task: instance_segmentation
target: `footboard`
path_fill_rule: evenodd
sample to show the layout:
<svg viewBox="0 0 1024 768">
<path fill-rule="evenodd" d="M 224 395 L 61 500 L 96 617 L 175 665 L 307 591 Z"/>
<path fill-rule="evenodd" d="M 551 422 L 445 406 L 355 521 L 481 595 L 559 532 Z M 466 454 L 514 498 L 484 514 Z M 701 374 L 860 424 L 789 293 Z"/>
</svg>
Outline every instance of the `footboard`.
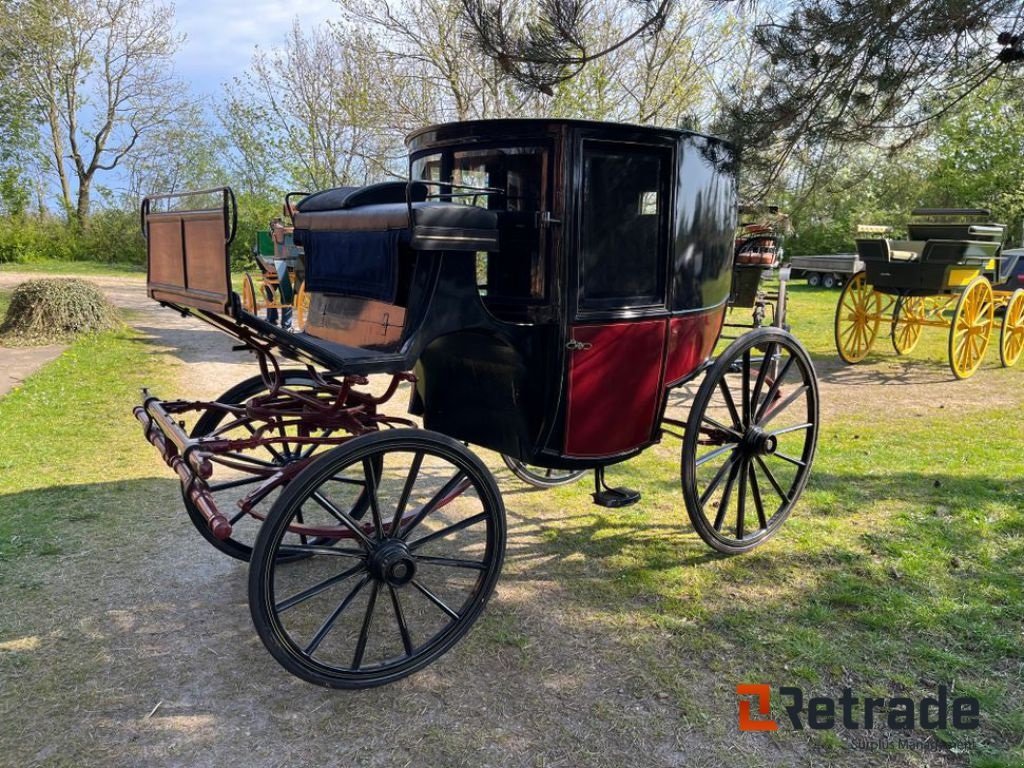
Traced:
<svg viewBox="0 0 1024 768">
<path fill-rule="evenodd" d="M 237 207 L 232 190 L 227 187 L 199 191 L 147 196 L 141 204 L 141 227 L 147 242 L 147 292 L 153 300 L 219 313 L 229 313 L 232 299 L 228 248 L 233 240 L 237 226 Z M 190 209 L 154 210 L 154 203 L 169 205 L 174 201 L 195 198 L 220 198 L 220 205 Z"/>
</svg>

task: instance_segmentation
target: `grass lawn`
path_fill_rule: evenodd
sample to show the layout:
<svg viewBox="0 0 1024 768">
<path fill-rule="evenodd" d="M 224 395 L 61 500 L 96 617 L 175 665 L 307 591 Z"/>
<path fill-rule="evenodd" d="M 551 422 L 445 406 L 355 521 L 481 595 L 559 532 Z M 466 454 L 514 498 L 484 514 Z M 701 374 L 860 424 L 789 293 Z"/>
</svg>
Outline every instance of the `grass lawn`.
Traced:
<svg viewBox="0 0 1024 768">
<path fill-rule="evenodd" d="M 7 272 L 14 272 L 37 273 L 41 275 L 124 276 L 133 276 L 144 277 L 146 273 L 144 266 L 127 264 L 112 264 L 89 261 L 66 261 L 53 260 L 46 261 L 23 263 L 8 263 L 0 264 L 0 273 Z"/>
<path fill-rule="evenodd" d="M 974 380 L 948 385 L 943 334 L 928 328 L 909 365 L 896 358 L 884 337 L 863 367 L 837 366 L 830 319 L 839 291 L 793 289 L 790 322 L 813 356 L 827 394 L 817 457 L 805 495 L 777 537 L 751 554 L 729 558 L 706 549 L 690 528 L 678 487 L 679 443 L 670 439 L 608 473 L 610 482 L 642 489 L 642 503 L 617 511 L 591 505 L 587 481 L 546 492 L 530 492 L 500 472 L 517 556 L 509 558 L 498 594 L 532 584 L 547 605 L 499 598 L 457 653 L 459 659 L 483 658 L 498 677 L 485 685 L 553 690 L 532 715 L 513 702 L 502 719 L 480 708 L 459 727 L 428 726 L 416 749 L 470 750 L 484 742 L 539 727 L 538 739 L 525 739 L 534 765 L 546 765 L 546 745 L 574 744 L 576 765 L 614 763 L 568 739 L 585 723 L 639 745 L 670 731 L 729 754 L 723 765 L 886 765 L 1018 768 L 1024 764 L 1024 467 L 1020 420 L 1024 368 L 998 370 L 993 349 Z M 120 514 L 124 509 L 152 509 L 171 475 L 155 478 L 152 457 L 129 413 L 140 385 L 168 378 L 132 331 L 82 341 L 0 403 L 0 598 L 13 614 L 32 609 L 46 582 L 11 576 L 10 563 L 62 563 L 88 542 L 148 536 L 158 530 L 146 516 Z M 807 695 L 839 696 L 846 687 L 859 697 L 932 696 L 940 684 L 981 700 L 981 727 L 975 731 L 915 731 L 935 752 L 893 749 L 882 756 L 850 748 L 857 731 L 794 731 L 785 725 L 773 734 L 737 734 L 735 686 L 740 683 L 801 686 Z M 615 681 L 587 702 L 585 719 L 556 697 L 557 685 L 588 675 Z M 324 693 L 324 718 L 342 707 L 401 707 L 393 686 L 371 700 Z M 577 643 L 581 634 L 593 640 L 582 650 L 559 646 L 543 628 L 558 619 Z M 301 685 L 281 707 L 305 714 L 310 687 Z M 168 681 L 167 700 L 184 697 L 192 678 Z M 253 641 L 244 653 L 258 656 L 264 650 Z M 145 646 L 159 655 L 158 635 Z M 400 689 L 411 696 L 416 682 Z"/>
<path fill-rule="evenodd" d="M 7 309 L 10 303 L 11 296 L 10 292 L 0 291 L 0 324 L 6 315 Z"/>
</svg>

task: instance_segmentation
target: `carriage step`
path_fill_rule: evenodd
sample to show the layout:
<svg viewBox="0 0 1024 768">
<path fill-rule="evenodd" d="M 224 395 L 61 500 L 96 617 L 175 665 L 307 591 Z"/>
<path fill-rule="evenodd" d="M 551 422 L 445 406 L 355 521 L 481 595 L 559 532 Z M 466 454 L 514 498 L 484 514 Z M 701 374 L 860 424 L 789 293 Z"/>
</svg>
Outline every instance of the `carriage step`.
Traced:
<svg viewBox="0 0 1024 768">
<path fill-rule="evenodd" d="M 605 483 L 604 474 L 605 467 L 596 467 L 595 471 L 595 491 L 592 495 L 595 504 L 607 508 L 618 508 L 633 505 L 641 499 L 641 493 L 635 490 L 623 487 L 611 488 Z"/>
<path fill-rule="evenodd" d="M 638 502 L 641 498 L 641 493 L 635 490 L 623 487 L 616 488 L 606 488 L 602 490 L 596 491 L 592 494 L 595 504 L 607 508 L 616 508 L 629 506 Z"/>
</svg>

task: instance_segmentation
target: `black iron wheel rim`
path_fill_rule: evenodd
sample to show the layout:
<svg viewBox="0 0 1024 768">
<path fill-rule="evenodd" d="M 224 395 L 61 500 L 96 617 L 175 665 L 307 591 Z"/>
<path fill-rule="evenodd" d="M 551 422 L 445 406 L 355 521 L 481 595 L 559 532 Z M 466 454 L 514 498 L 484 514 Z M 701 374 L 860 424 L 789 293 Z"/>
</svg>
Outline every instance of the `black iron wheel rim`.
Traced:
<svg viewBox="0 0 1024 768">
<path fill-rule="evenodd" d="M 813 367 L 807 354 L 791 336 L 777 329 L 762 329 L 736 340 L 713 365 L 693 402 L 683 447 L 682 482 L 687 509 L 696 530 L 709 545 L 725 553 L 748 551 L 773 535 L 786 519 L 803 490 L 812 464 L 818 435 L 818 393 Z M 709 416 L 709 402 L 719 393 L 727 419 Z M 699 441 L 710 432 L 721 442 L 703 449 Z M 780 474 L 779 463 L 793 466 L 795 471 Z M 779 424 L 780 417 L 793 408 L 786 422 Z M 705 431 L 690 427 L 700 423 Z"/>
<path fill-rule="evenodd" d="M 504 510 L 494 481 L 479 460 L 450 438 L 419 430 L 401 429 L 363 437 L 320 457 L 292 483 L 275 505 L 257 541 L 250 578 L 250 602 L 257 628 L 269 650 L 289 671 L 311 682 L 342 688 L 361 688 L 389 683 L 417 671 L 438 658 L 466 634 L 484 608 L 501 570 L 505 537 Z M 439 567 L 438 558 L 419 552 L 441 537 L 436 531 L 424 535 L 420 526 L 435 510 L 418 509 L 410 521 L 406 509 L 396 535 L 385 519 L 391 514 L 391 523 L 400 518 L 395 510 L 386 510 L 371 502 L 365 534 L 373 546 L 358 542 L 365 556 L 355 556 L 331 578 L 348 585 L 338 593 L 345 595 L 311 637 L 297 638 L 281 619 L 281 613 L 293 609 L 296 595 L 279 595 L 275 581 L 278 571 L 293 567 L 272 554 L 296 512 L 331 475 L 359 463 L 365 468 L 369 459 L 376 452 L 404 452 L 444 459 L 456 470 L 451 482 L 467 481 L 484 508 L 477 516 L 479 520 L 460 530 L 475 526 L 483 529 L 485 546 L 473 584 L 458 606 L 448 605 L 434 593 L 436 585 L 420 572 Z M 327 663 L 317 655 L 322 644 L 361 593 L 369 590 L 362 616 L 357 613 L 346 616 L 346 620 L 363 619 L 350 665 Z M 366 662 L 369 627 L 389 614 L 401 655 Z M 440 630 L 420 639 L 408 620 L 410 598 L 421 599 L 443 613 L 445 608 L 453 613 Z M 469 491 L 457 491 L 456 499 Z M 327 553 L 315 552 L 314 559 Z"/>
</svg>

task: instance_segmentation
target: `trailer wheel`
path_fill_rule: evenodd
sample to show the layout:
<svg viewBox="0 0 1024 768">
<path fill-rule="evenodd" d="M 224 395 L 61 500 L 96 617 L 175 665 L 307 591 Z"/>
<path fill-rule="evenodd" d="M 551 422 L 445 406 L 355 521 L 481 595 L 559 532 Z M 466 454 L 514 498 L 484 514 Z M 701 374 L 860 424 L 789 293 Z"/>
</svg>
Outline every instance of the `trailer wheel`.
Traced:
<svg viewBox="0 0 1024 768">
<path fill-rule="evenodd" d="M 831 274 L 827 274 L 822 277 L 821 283 L 823 287 L 827 289 L 831 289 L 835 287 L 837 283 L 835 276 Z"/>
<path fill-rule="evenodd" d="M 816 272 L 812 272 L 808 274 L 807 280 L 807 284 L 812 287 L 818 287 L 821 283 L 821 275 Z"/>
</svg>

